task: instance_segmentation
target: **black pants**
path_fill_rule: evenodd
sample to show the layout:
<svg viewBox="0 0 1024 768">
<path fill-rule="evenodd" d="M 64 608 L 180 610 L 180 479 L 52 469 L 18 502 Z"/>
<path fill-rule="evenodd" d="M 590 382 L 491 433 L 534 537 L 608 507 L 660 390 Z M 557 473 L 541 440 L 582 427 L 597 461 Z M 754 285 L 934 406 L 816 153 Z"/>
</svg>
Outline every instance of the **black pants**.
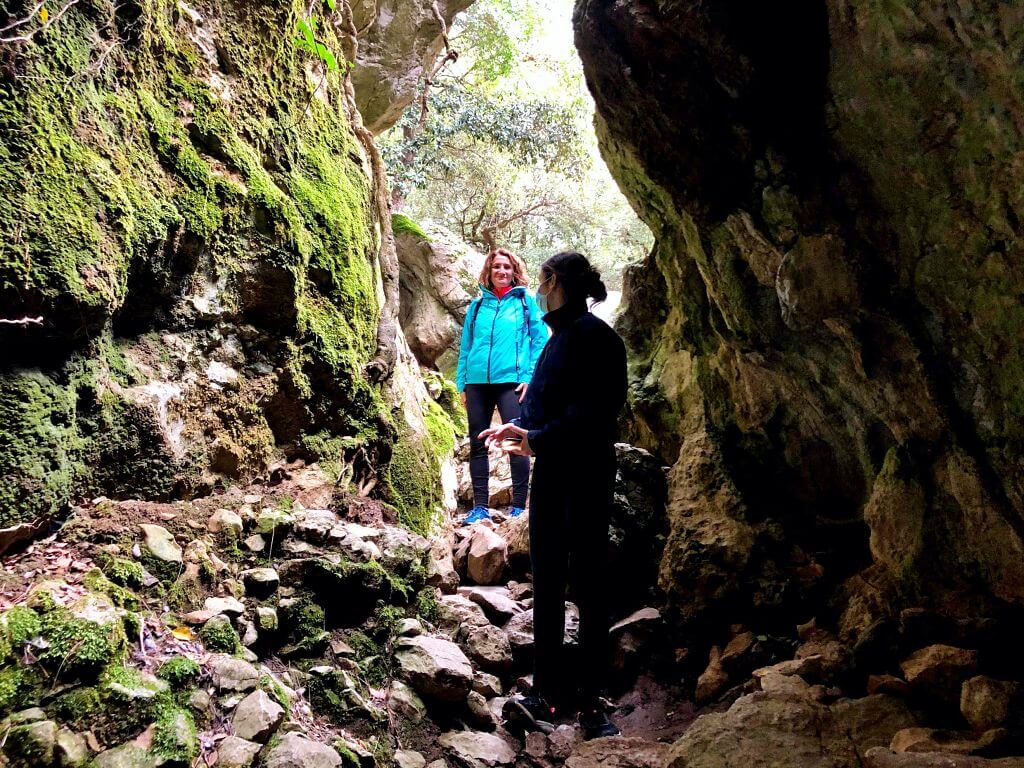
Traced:
<svg viewBox="0 0 1024 768">
<path fill-rule="evenodd" d="M 520 404 L 516 391 L 517 383 L 501 384 L 467 384 L 466 389 L 466 402 L 471 450 L 470 465 L 474 497 L 474 505 L 487 507 L 489 502 L 489 460 L 485 441 L 478 439 L 480 432 L 489 427 L 496 406 L 504 423 L 520 416 Z M 530 460 L 526 456 L 509 455 L 513 494 L 513 506 L 525 509 L 529 487 Z"/>
<path fill-rule="evenodd" d="M 614 575 L 608 573 L 608 529 L 616 466 L 614 448 L 608 445 L 607 450 L 590 451 L 569 457 L 539 457 L 535 460 L 529 522 L 534 594 L 534 627 L 535 649 L 534 688 L 538 695 L 562 705 L 586 707 L 594 706 L 605 685 L 609 658 L 608 639 L 610 620 L 607 603 L 607 582 Z M 567 583 L 580 612 L 579 646 L 575 667 L 564 657 L 563 640 Z"/>
</svg>

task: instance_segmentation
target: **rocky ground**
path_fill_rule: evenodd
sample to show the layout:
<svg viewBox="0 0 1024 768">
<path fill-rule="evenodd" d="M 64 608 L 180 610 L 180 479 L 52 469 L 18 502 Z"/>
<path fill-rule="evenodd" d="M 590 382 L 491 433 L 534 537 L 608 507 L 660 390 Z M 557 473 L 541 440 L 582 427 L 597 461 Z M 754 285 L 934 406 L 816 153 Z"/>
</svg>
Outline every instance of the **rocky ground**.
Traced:
<svg viewBox="0 0 1024 768">
<path fill-rule="evenodd" d="M 466 529 L 446 527 L 431 541 L 396 526 L 393 510 L 377 502 L 338 493 L 316 466 L 278 466 L 266 482 L 189 502 L 159 503 L 97 499 L 77 507 L 59 530 L 4 561 L 0 619 L 2 764 L 28 766 L 316 766 L 433 768 L 637 766 L 941 766 L 1024 765 L 1021 759 L 987 760 L 1012 751 L 1021 686 L 984 675 L 987 660 L 968 641 L 978 628 L 961 627 L 958 644 L 929 644 L 907 656 L 897 674 L 872 675 L 860 691 L 847 648 L 814 624 L 799 627 L 791 641 L 737 630 L 695 681 L 688 680 L 688 650 L 666 626 L 648 591 L 621 590 L 610 597 L 622 619 L 614 626 L 614 713 L 624 737 L 583 742 L 577 724 L 566 720 L 551 735 L 508 733 L 500 720 L 504 699 L 528 687 L 532 639 L 526 520 L 503 518 Z M 615 557 L 625 557 L 646 499 L 630 481 L 643 471 L 661 472 L 649 454 L 621 447 Z M 572 646 L 577 632 L 575 607 L 567 603 L 566 638 Z M 907 615 L 906 622 L 919 628 L 933 617 Z"/>
</svg>

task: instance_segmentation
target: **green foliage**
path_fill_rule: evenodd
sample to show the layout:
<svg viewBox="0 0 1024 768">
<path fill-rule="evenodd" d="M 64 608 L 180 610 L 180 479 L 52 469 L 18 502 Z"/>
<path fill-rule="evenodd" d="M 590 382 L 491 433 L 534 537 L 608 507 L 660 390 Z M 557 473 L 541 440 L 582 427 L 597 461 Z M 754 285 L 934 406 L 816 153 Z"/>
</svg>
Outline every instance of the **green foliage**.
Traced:
<svg viewBox="0 0 1024 768">
<path fill-rule="evenodd" d="M 143 586 L 145 572 L 142 566 L 135 561 L 107 554 L 101 554 L 98 559 L 104 575 L 112 582 L 123 587 L 139 589 Z"/>
<path fill-rule="evenodd" d="M 37 613 L 30 608 L 22 605 L 12 607 L 0 616 L 0 661 L 10 655 L 17 655 L 21 650 L 24 644 L 41 633 L 42 629 L 42 623 Z"/>
<path fill-rule="evenodd" d="M 199 746 L 194 719 L 186 709 L 171 705 L 163 705 L 158 710 L 153 733 L 153 753 L 171 764 L 191 765 L 199 752 Z"/>
<path fill-rule="evenodd" d="M 536 0 L 479 0 L 453 25 L 452 42 L 461 54 L 457 62 L 437 75 L 428 92 L 425 122 L 418 103 L 404 113 L 398 125 L 381 138 L 382 150 L 405 213 L 421 221 L 439 224 L 467 242 L 484 249 L 490 237 L 516 251 L 535 270 L 546 257 L 568 248 L 584 251 L 599 266 L 610 288 L 616 288 L 624 266 L 647 255 L 653 238 L 626 202 L 600 158 L 592 128 L 592 105 L 585 87 L 581 66 L 572 45 L 568 8 L 553 9 Z"/>
<path fill-rule="evenodd" d="M 94 674 L 123 655 L 128 644 L 123 625 L 118 621 L 101 624 L 74 615 L 66 608 L 57 608 L 42 617 L 42 635 L 48 646 L 39 654 L 39 660 L 55 671 L 60 670 L 61 675 L 83 675 Z"/>
<path fill-rule="evenodd" d="M 429 238 L 426 233 L 416 221 L 405 215 L 396 213 L 392 215 L 392 229 L 395 235 L 409 235 L 429 242 Z"/>
<path fill-rule="evenodd" d="M 316 39 L 317 21 L 311 16 L 306 19 L 298 21 L 297 27 L 299 34 L 294 40 L 298 48 L 315 56 L 322 61 L 329 71 L 338 70 L 339 66 L 336 57 L 324 44 Z"/>
<path fill-rule="evenodd" d="M 25 702 L 22 695 L 25 688 L 26 675 L 22 667 L 15 665 L 0 667 L 0 717 L 14 710 L 20 709 Z"/>
<path fill-rule="evenodd" d="M 200 630 L 199 635 L 205 646 L 209 651 L 235 654 L 241 650 L 241 641 L 236 631 L 229 621 L 216 621 L 210 620 Z"/>
<path fill-rule="evenodd" d="M 436 593 L 434 587 L 425 587 L 418 592 L 415 606 L 416 614 L 426 621 L 432 624 L 436 623 L 439 617 L 440 605 L 437 599 Z"/>
<path fill-rule="evenodd" d="M 90 591 L 106 594 L 116 606 L 132 611 L 137 611 L 140 606 L 138 598 L 132 591 L 115 584 L 105 577 L 100 569 L 92 569 L 83 576 L 83 583 Z"/>
<path fill-rule="evenodd" d="M 175 656 L 165 661 L 158 670 L 157 677 L 167 682 L 174 689 L 181 689 L 187 687 L 198 677 L 200 670 L 199 664 L 187 656 Z"/>
</svg>

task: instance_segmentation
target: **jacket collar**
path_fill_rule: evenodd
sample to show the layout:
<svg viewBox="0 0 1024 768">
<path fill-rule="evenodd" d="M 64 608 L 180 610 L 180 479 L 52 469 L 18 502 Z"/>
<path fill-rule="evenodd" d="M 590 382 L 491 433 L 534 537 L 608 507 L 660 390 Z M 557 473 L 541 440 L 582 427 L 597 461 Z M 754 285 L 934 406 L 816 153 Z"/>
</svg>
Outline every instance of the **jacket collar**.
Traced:
<svg viewBox="0 0 1024 768">
<path fill-rule="evenodd" d="M 569 326 L 577 319 L 588 311 L 585 300 L 581 300 L 574 302 L 565 304 L 557 309 L 547 313 L 543 317 L 544 322 L 548 324 L 553 333 L 557 333 Z"/>
<path fill-rule="evenodd" d="M 490 297 L 497 300 L 497 295 L 492 291 L 481 283 L 478 283 L 479 287 L 484 298 Z M 525 287 L 521 286 L 515 286 L 508 291 L 504 296 L 520 295 L 525 294 Z"/>
</svg>

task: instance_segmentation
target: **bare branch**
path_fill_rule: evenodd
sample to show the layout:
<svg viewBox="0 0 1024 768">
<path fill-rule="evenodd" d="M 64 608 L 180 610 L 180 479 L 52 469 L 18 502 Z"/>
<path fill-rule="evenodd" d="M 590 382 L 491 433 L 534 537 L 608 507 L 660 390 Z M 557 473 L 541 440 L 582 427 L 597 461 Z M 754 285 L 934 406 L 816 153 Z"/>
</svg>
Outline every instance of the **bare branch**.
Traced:
<svg viewBox="0 0 1024 768">
<path fill-rule="evenodd" d="M 14 319 L 0 318 L 0 324 L 28 326 L 29 325 L 43 325 L 43 318 L 41 315 L 36 317 L 25 317 Z"/>
<path fill-rule="evenodd" d="M 73 6 L 79 1 L 77 0 L 69 0 L 62 8 L 38 28 L 24 35 L 20 35 L 8 38 L 0 37 L 0 43 L 30 42 L 34 36 L 45 30 L 50 26 L 55 23 Z M 0 31 L 4 31 L 29 22 L 43 5 L 41 1 L 32 15 Z"/>
</svg>

